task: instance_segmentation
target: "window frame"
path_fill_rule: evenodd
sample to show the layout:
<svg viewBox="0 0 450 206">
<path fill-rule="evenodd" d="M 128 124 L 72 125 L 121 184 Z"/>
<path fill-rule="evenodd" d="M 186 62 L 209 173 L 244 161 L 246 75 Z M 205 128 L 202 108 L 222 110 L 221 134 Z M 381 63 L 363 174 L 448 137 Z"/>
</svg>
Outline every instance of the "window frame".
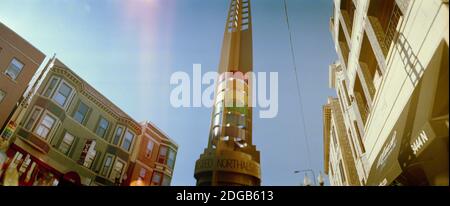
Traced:
<svg viewBox="0 0 450 206">
<path fill-rule="evenodd" d="M 152 176 L 150 182 L 151 185 L 154 186 L 155 186 L 155 184 L 154 180 L 155 174 L 159 174 L 160 176 L 159 175 L 159 180 L 156 186 L 160 186 L 162 182 L 162 179 L 164 174 L 161 172 L 157 171 L 153 171 Z"/>
<path fill-rule="evenodd" d="M 126 151 L 131 151 L 133 144 L 134 141 L 136 137 L 136 134 L 129 129 L 127 127 L 125 131 L 123 134 L 122 141 L 120 147 Z M 131 134 L 132 136 L 132 138 L 130 144 L 128 148 L 124 148 L 124 145 L 126 141 L 126 136 L 127 132 Z"/>
<path fill-rule="evenodd" d="M 66 155 L 68 155 L 72 149 L 73 147 L 73 145 L 75 141 L 76 137 L 69 132 L 67 131 L 65 131 L 60 144 L 59 145 L 57 149 L 62 153 Z M 72 137 L 72 140 L 70 145 L 66 144 L 66 142 L 64 140 L 68 134 L 69 135 Z M 67 151 L 65 152 L 61 150 L 61 146 L 64 144 L 68 145 Z"/>
<path fill-rule="evenodd" d="M 112 138 L 111 142 L 113 145 L 120 146 L 122 142 L 123 137 L 125 130 L 125 126 L 121 125 L 117 125 L 115 128 L 113 137 Z M 118 137 L 117 143 L 115 143 L 116 137 L 117 137 L 117 133 L 118 129 L 121 129 L 120 135 Z"/>
<path fill-rule="evenodd" d="M 4 72 L 3 72 L 5 76 L 6 76 L 11 80 L 15 82 L 16 82 L 22 72 L 25 67 L 25 64 L 21 61 L 15 57 L 13 57 L 9 62 L 8 66 L 7 67 Z M 14 78 L 8 73 L 8 72 L 10 68 L 10 67 L 14 61 L 16 61 L 21 64 L 21 67 L 19 71 Z"/>
<path fill-rule="evenodd" d="M 114 155 L 110 154 L 106 154 L 103 162 L 101 168 L 100 175 L 101 175 L 105 177 L 109 177 L 111 170 L 112 166 L 113 168 L 113 163 L 115 162 Z M 111 161 L 109 166 L 106 166 L 107 161 L 110 157 Z"/>
<path fill-rule="evenodd" d="M 161 186 L 170 186 L 171 184 L 172 177 L 166 174 L 164 174 L 162 175 Z M 167 180 L 165 179 L 170 179 L 168 180 L 170 181 L 166 182 Z M 167 183 L 167 185 L 163 184 L 166 183 Z"/>
<path fill-rule="evenodd" d="M 156 162 L 160 164 L 164 164 L 165 165 L 167 161 L 167 158 L 169 147 L 165 145 L 160 145 L 157 158 Z M 161 154 L 162 154 L 161 152 L 162 148 L 165 148 L 166 150 L 164 156 L 164 161 L 162 162 L 160 162 Z"/>
<path fill-rule="evenodd" d="M 68 108 L 68 106 L 70 103 L 75 93 L 75 87 L 73 86 L 67 81 L 63 79 L 62 78 L 59 82 L 58 86 L 56 87 L 52 93 L 52 97 L 51 99 L 59 106 L 64 109 L 64 110 Z M 58 101 L 55 98 L 58 93 L 59 90 L 63 84 L 65 84 L 71 89 L 70 93 L 67 97 L 65 103 L 64 101 L 64 105 L 60 105 Z"/>
<path fill-rule="evenodd" d="M 92 109 L 89 106 L 82 101 L 80 100 L 76 108 L 75 109 L 75 110 L 72 117 L 74 120 L 80 124 L 84 125 L 85 121 L 87 120 L 87 116 L 89 112 Z M 83 117 L 83 118 L 80 123 L 75 116 L 79 113 L 79 110 L 82 105 L 85 105 L 87 108 L 86 112 Z"/>
<path fill-rule="evenodd" d="M 96 128 L 94 132 L 97 136 L 101 138 L 106 140 L 107 138 L 106 136 L 111 123 L 108 119 L 103 116 L 100 116 L 98 120 Z M 100 129 L 101 121 L 104 120 L 108 123 L 106 128 L 104 129 L 104 133 L 103 135 L 99 135 L 98 133 L 99 127 Z"/>
<path fill-rule="evenodd" d="M 145 157 L 149 159 L 151 159 L 153 151 L 154 151 L 155 143 L 156 142 L 151 141 L 153 140 L 149 138 L 147 144 L 146 148 L 146 152 Z M 149 146 L 151 142 L 151 147 L 149 151 Z"/>
<path fill-rule="evenodd" d="M 50 142 L 52 139 L 53 131 L 54 133 L 56 126 L 57 128 L 58 119 L 55 115 L 50 112 L 46 110 L 44 110 L 40 116 L 39 120 L 38 120 L 34 126 L 33 133 L 40 138 L 48 142 Z M 54 122 L 52 126 L 49 130 L 46 137 L 44 137 L 40 136 L 37 132 L 38 127 L 42 122 L 46 116 L 50 116 L 49 117 L 54 119 Z"/>
<path fill-rule="evenodd" d="M 34 128 L 36 124 L 40 118 L 42 114 L 42 113 L 44 110 L 43 108 L 38 106 L 34 106 L 30 113 L 29 114 L 24 124 L 24 129 L 26 129 L 28 131 L 33 132 Z M 27 126 L 33 115 L 34 111 L 37 111 L 35 110 L 39 110 L 39 111 L 35 120 L 34 119 L 29 129 L 28 130 Z"/>
<path fill-rule="evenodd" d="M 169 147 L 168 148 L 168 149 L 166 161 L 166 165 L 172 170 L 173 170 L 175 166 L 176 156 L 177 152 L 173 149 Z M 172 165 L 169 165 L 170 155 L 171 154 L 173 154 L 173 160 L 170 161 L 172 161 Z"/>
<path fill-rule="evenodd" d="M 109 175 L 109 179 L 113 181 L 114 183 L 117 177 L 113 177 L 111 176 L 115 173 L 113 173 L 115 169 L 115 167 L 118 162 L 122 164 L 121 173 L 120 171 L 119 177 L 119 181 L 121 180 L 125 172 L 126 167 L 127 165 L 126 161 L 123 160 L 118 157 L 116 157 L 113 164 L 112 165 L 111 170 Z"/>
<path fill-rule="evenodd" d="M 61 80 L 61 78 L 57 76 L 52 76 L 51 78 L 50 76 L 50 80 L 47 83 L 47 84 L 45 88 L 42 92 L 42 96 L 52 99 L 54 93 L 57 87 L 58 87 Z M 52 80 L 56 80 L 56 82 L 54 86 L 51 90 L 48 96 L 46 94 L 47 90 L 50 88 Z"/>
</svg>

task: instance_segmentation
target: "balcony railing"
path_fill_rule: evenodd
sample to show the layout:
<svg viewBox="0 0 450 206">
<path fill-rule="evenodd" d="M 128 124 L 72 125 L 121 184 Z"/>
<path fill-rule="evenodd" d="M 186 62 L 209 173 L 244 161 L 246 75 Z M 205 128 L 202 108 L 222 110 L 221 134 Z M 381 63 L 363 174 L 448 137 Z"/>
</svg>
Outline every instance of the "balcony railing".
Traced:
<svg viewBox="0 0 450 206">
<path fill-rule="evenodd" d="M 395 1 L 394 4 L 394 8 L 390 18 L 389 23 L 384 36 L 384 45 L 388 47 L 388 51 L 392 43 L 397 37 L 398 39 L 398 33 L 397 28 L 400 22 L 400 20 L 403 14 L 402 13 L 399 7 Z"/>
<path fill-rule="evenodd" d="M 398 33 L 397 28 L 403 15 L 401 10 L 397 4 L 395 0 L 393 3 L 393 9 L 391 13 L 390 14 L 387 26 L 382 24 L 379 20 L 378 17 L 373 16 L 369 16 L 368 20 L 369 20 L 372 27 L 375 35 L 381 48 L 383 54 L 386 59 L 392 43 L 395 42 L 395 39 L 398 38 Z"/>
</svg>

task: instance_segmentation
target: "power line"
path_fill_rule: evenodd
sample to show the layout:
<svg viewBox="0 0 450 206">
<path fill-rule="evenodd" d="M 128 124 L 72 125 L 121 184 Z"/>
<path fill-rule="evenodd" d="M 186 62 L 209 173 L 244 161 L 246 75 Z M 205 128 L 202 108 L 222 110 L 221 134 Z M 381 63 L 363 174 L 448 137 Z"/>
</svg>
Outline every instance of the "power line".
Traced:
<svg viewBox="0 0 450 206">
<path fill-rule="evenodd" d="M 292 60 L 294 68 L 297 89 L 298 99 L 299 97 L 300 110 L 301 114 L 300 115 L 302 121 L 303 131 L 305 139 L 306 146 L 307 152 L 307 160 L 308 168 L 311 167 L 310 151 L 307 131 L 307 126 L 306 128 L 303 106 L 303 102 L 301 93 L 300 82 L 299 82 L 297 65 L 294 48 L 292 34 L 293 33 L 290 25 L 288 11 L 287 5 L 287 1 L 283 0 L 284 4 L 284 8 L 287 26 L 288 27 L 290 44 Z"/>
</svg>

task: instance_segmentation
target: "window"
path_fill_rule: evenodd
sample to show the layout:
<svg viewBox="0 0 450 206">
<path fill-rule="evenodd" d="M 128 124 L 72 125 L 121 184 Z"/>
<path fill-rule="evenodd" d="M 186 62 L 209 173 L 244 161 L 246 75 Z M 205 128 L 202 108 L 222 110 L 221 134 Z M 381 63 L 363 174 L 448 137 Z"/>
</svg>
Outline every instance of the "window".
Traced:
<svg viewBox="0 0 450 206">
<path fill-rule="evenodd" d="M 60 106 L 65 107 L 68 99 L 70 96 L 72 92 L 72 89 L 67 83 L 63 82 L 58 89 L 56 93 L 53 98 Z"/>
<path fill-rule="evenodd" d="M 75 121 L 76 121 L 81 124 L 83 124 L 84 119 L 85 120 L 88 110 L 89 112 L 89 107 L 85 104 L 83 102 L 79 102 L 81 103 L 79 104 L 77 109 L 74 115 L 74 117 Z"/>
<path fill-rule="evenodd" d="M 85 166 L 87 168 L 91 168 L 91 167 L 96 155 L 96 151 L 94 150 L 90 151 L 89 151 L 83 164 L 83 166 Z"/>
<path fill-rule="evenodd" d="M 48 86 L 44 93 L 44 96 L 49 97 L 51 96 L 55 87 L 59 80 L 58 78 L 54 77 L 52 77 Z"/>
<path fill-rule="evenodd" d="M 1 103 L 6 95 L 6 93 L 2 90 L 0 90 L 0 103 Z"/>
<path fill-rule="evenodd" d="M 120 180 L 124 166 L 124 163 L 117 159 L 115 163 L 112 172 L 111 170 L 111 174 L 110 178 L 117 182 L 117 181 L 121 181 Z"/>
<path fill-rule="evenodd" d="M 105 135 L 109 125 L 109 123 L 105 118 L 101 117 L 96 130 L 96 134 L 101 137 L 104 138 Z"/>
<path fill-rule="evenodd" d="M 103 166 L 101 171 L 102 171 L 101 175 L 103 176 L 107 176 L 112 164 L 113 158 L 112 156 L 107 156 L 105 159 Z"/>
<path fill-rule="evenodd" d="M 87 140 L 80 156 L 80 164 L 87 168 L 91 168 L 93 162 L 97 154 L 96 149 L 96 141 L 94 140 Z"/>
<path fill-rule="evenodd" d="M 170 149 L 169 148 L 169 153 L 168 157 L 167 164 L 168 165 L 170 169 L 173 169 L 174 168 L 175 160 L 175 156 L 176 154 L 174 150 Z"/>
<path fill-rule="evenodd" d="M 151 185 L 160 185 L 162 176 L 162 173 L 154 171 L 152 177 Z"/>
<path fill-rule="evenodd" d="M 134 134 L 132 134 L 128 129 L 125 133 L 124 138 L 122 145 L 122 148 L 126 150 L 127 151 L 129 151 L 133 140 L 134 138 Z"/>
<path fill-rule="evenodd" d="M 66 132 L 60 145 L 58 149 L 59 149 L 62 153 L 67 155 L 70 150 L 71 147 L 74 141 L 74 136 L 67 132 Z"/>
<path fill-rule="evenodd" d="M 123 133 L 123 127 L 119 127 L 121 126 L 117 127 L 114 135 L 113 142 L 114 145 L 118 145 L 121 137 Z"/>
<path fill-rule="evenodd" d="M 5 74 L 11 78 L 11 79 L 16 80 L 18 76 L 22 70 L 24 66 L 21 62 L 14 58 L 11 62 L 7 69 L 6 68 Z"/>
<path fill-rule="evenodd" d="M 157 162 L 163 164 L 165 164 L 167 153 L 167 147 L 165 146 L 161 146 L 160 148 Z"/>
<path fill-rule="evenodd" d="M 44 139 L 47 139 L 50 132 L 54 125 L 56 121 L 55 118 L 54 118 L 47 114 L 45 114 L 41 121 L 38 125 L 35 132 L 36 132 L 36 134 Z"/>
<path fill-rule="evenodd" d="M 171 179 L 170 176 L 166 175 L 164 175 L 164 178 L 163 178 L 161 186 L 170 186 Z"/>
<path fill-rule="evenodd" d="M 145 179 L 146 174 L 147 172 L 145 168 L 141 168 L 139 175 L 139 176 L 141 179 Z"/>
<path fill-rule="evenodd" d="M 25 129 L 30 130 L 31 130 L 35 122 L 38 118 L 42 110 L 43 109 L 37 108 L 35 108 L 32 113 L 28 121 L 25 126 Z"/>
<path fill-rule="evenodd" d="M 149 140 L 147 143 L 146 152 L 146 157 L 149 158 L 151 157 L 152 153 L 152 152 L 154 145 L 153 141 Z"/>
</svg>

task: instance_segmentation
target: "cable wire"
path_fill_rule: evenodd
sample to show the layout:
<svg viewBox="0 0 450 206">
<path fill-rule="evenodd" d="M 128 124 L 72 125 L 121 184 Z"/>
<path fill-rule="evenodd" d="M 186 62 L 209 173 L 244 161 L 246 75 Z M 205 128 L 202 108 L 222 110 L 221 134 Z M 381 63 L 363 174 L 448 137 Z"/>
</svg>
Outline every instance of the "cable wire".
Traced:
<svg viewBox="0 0 450 206">
<path fill-rule="evenodd" d="M 297 91 L 298 96 L 299 100 L 300 108 L 301 115 L 300 113 L 302 125 L 304 129 L 303 131 L 305 139 L 305 141 L 307 152 L 307 160 L 308 168 L 312 167 L 311 166 L 310 151 L 308 138 L 307 127 L 306 128 L 303 106 L 303 102 L 301 93 L 300 82 L 298 76 L 297 62 L 296 61 L 295 52 L 293 43 L 293 39 L 292 30 L 290 24 L 288 12 L 287 1 L 283 0 L 284 4 L 284 8 L 287 26 L 288 27 L 289 35 L 290 45 L 292 60 L 294 68 L 296 81 Z"/>
</svg>

